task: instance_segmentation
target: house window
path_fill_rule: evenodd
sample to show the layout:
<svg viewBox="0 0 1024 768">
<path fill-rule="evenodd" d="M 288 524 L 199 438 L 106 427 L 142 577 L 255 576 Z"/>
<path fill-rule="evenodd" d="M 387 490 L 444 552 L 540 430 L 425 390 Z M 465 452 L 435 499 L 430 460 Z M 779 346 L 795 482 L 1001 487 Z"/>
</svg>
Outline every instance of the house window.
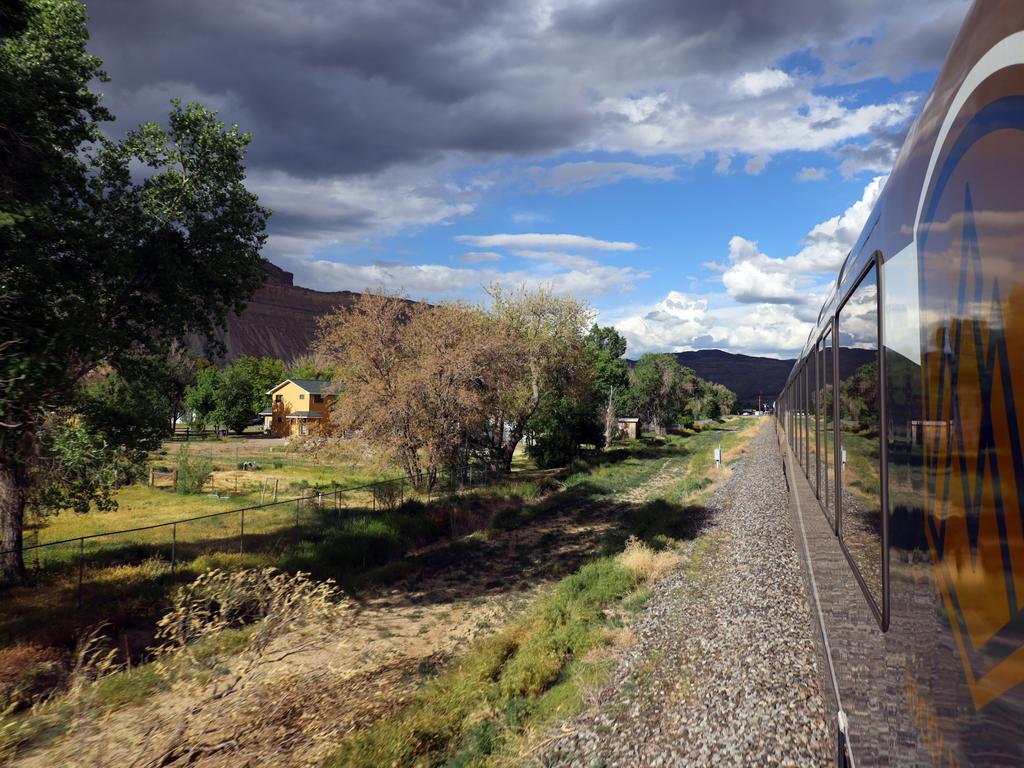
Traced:
<svg viewBox="0 0 1024 768">
<path fill-rule="evenodd" d="M 300 400 L 304 400 L 305 399 L 305 395 L 304 393 L 300 393 L 298 396 L 299 401 Z"/>
<path fill-rule="evenodd" d="M 302 435 L 306 435 L 307 433 L 307 424 L 305 420 L 303 420 L 300 424 L 300 434 Z"/>
<path fill-rule="evenodd" d="M 282 403 L 283 401 L 283 395 L 278 393 L 275 397 L 275 402 L 278 403 Z"/>
<path fill-rule="evenodd" d="M 323 396 L 320 394 L 314 394 L 312 399 L 313 403 L 323 403 Z"/>
</svg>

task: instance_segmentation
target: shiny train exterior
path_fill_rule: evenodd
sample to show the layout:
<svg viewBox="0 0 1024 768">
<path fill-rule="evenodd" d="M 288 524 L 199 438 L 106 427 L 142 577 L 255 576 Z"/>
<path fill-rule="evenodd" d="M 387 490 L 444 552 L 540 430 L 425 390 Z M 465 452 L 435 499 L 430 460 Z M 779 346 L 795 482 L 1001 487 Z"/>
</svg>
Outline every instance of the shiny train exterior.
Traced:
<svg viewBox="0 0 1024 768">
<path fill-rule="evenodd" d="M 1024 1 L 978 0 L 970 11 L 933 90 L 905 142 L 884 191 L 845 264 L 777 404 L 795 530 L 821 641 L 823 686 L 830 694 L 837 726 L 837 758 L 858 765 L 923 766 L 1024 765 Z"/>
</svg>

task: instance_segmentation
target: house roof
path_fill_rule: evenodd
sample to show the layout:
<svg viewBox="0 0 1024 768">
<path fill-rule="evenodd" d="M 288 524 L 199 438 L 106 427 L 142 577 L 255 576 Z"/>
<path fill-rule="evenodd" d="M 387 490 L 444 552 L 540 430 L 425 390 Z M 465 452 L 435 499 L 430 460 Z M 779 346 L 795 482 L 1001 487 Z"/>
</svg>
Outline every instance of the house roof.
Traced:
<svg viewBox="0 0 1024 768">
<path fill-rule="evenodd" d="M 313 380 L 287 379 L 270 389 L 266 394 L 270 395 L 289 383 L 294 384 L 308 393 L 313 394 L 328 394 L 331 382 L 323 380 Z"/>
<path fill-rule="evenodd" d="M 314 419 L 320 419 L 324 416 L 320 412 L 312 411 L 297 411 L 286 415 L 286 418 L 293 419 L 303 418 Z"/>
</svg>

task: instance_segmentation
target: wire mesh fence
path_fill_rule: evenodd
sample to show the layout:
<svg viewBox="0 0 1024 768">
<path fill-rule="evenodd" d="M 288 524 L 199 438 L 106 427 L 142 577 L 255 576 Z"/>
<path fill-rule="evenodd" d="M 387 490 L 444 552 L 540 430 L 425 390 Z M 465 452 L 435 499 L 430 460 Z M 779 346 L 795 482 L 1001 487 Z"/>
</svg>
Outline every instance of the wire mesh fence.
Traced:
<svg viewBox="0 0 1024 768">
<path fill-rule="evenodd" d="M 35 543 L 27 539 L 21 550 L 33 586 L 54 586 L 79 609 L 88 600 L 102 600 L 114 594 L 105 582 L 119 583 L 118 599 L 123 598 L 126 570 L 131 568 L 131 582 L 144 592 L 144 582 L 188 577 L 183 568 L 191 572 L 219 565 L 218 555 L 281 557 L 312 537 L 316 538 L 353 516 L 380 515 L 402 509 L 414 494 L 405 476 L 344 488 L 305 488 L 298 496 L 240 508 L 127 529 L 97 533 L 53 542 Z M 428 493 L 415 496 L 430 503 L 471 488 L 492 484 L 504 474 L 481 466 L 467 466 L 442 470 Z"/>
</svg>

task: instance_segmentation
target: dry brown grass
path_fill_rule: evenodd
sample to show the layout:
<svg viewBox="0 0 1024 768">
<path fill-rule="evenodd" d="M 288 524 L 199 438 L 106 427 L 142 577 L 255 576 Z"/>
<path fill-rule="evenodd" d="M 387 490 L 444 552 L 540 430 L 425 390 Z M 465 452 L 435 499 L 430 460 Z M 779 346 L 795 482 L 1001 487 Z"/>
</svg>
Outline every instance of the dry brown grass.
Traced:
<svg viewBox="0 0 1024 768">
<path fill-rule="evenodd" d="M 635 575 L 640 583 L 650 584 L 657 581 L 669 574 L 678 566 L 682 559 L 680 555 L 672 551 L 655 551 L 636 538 L 631 536 L 627 541 L 624 551 L 617 558 L 620 564 Z"/>
</svg>

